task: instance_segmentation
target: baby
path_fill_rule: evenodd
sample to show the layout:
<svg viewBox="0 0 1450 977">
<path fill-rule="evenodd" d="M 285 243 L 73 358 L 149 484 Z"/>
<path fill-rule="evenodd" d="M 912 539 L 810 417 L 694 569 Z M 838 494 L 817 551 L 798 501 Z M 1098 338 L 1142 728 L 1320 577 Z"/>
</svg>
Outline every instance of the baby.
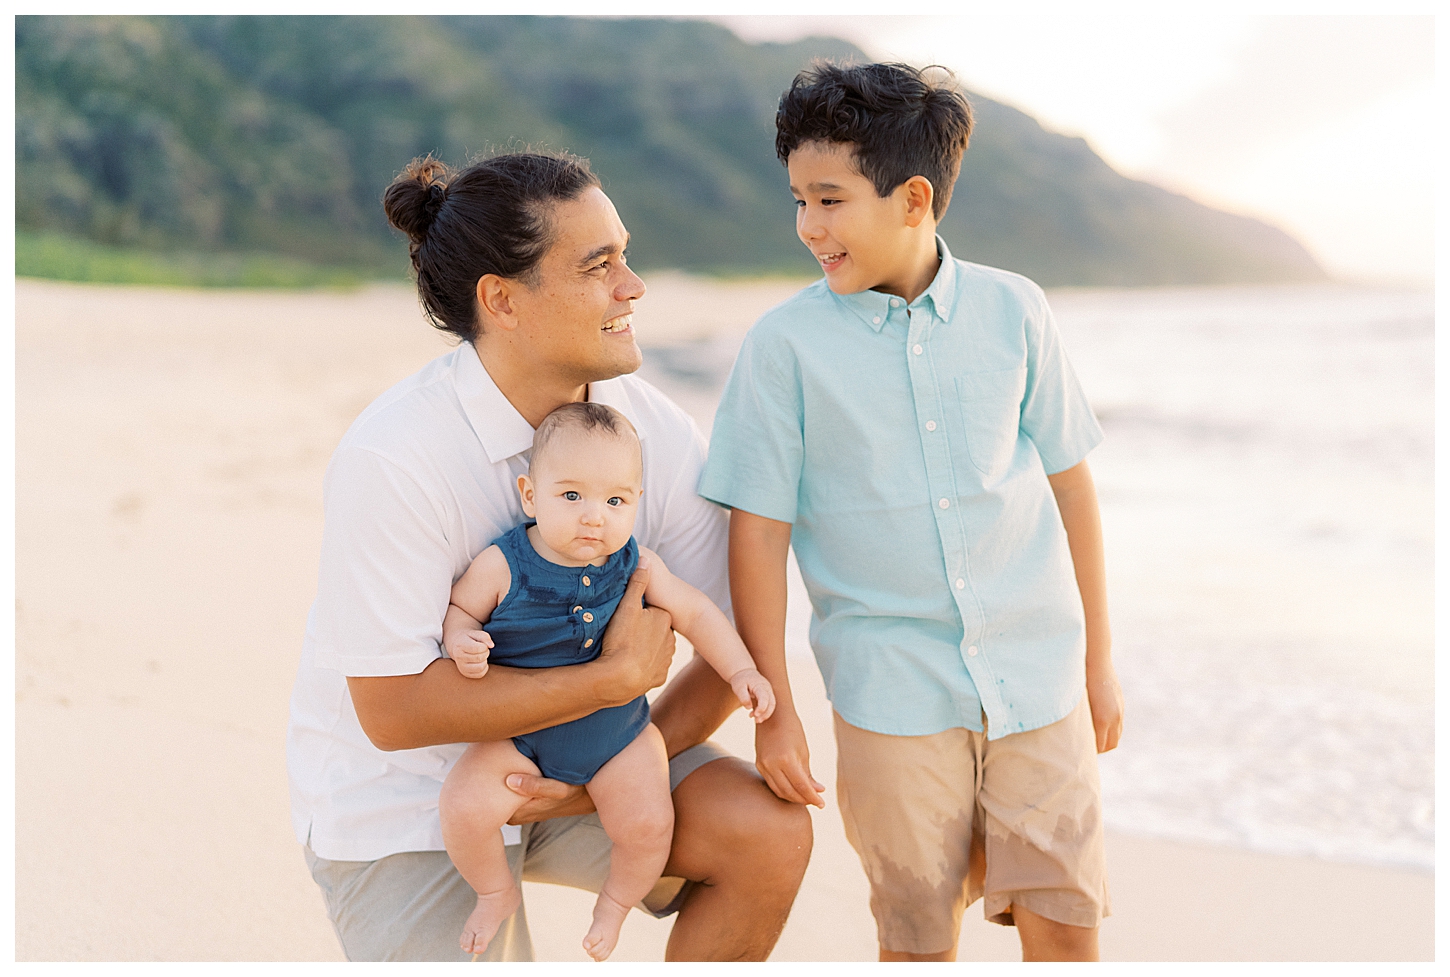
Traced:
<svg viewBox="0 0 1450 977">
<path fill-rule="evenodd" d="M 614 409 L 596 403 L 570 403 L 550 413 L 536 430 L 529 473 L 517 479 L 523 509 L 535 522 L 516 527 L 480 553 L 452 589 L 443 629 L 445 648 L 464 677 L 480 678 L 492 663 L 520 667 L 549 667 L 590 661 L 599 655 L 603 633 L 633 571 L 644 561 L 650 570 L 645 601 L 670 612 L 673 626 L 730 685 L 757 723 L 771 716 L 775 694 L 724 614 L 701 592 L 672 574 L 657 555 L 638 545 L 631 535 L 642 490 L 642 458 L 639 440 L 630 422 Z M 522 898 L 506 861 L 500 829 L 526 799 L 504 785 L 507 775 L 522 772 L 585 786 L 613 843 L 608 876 L 598 897 L 583 948 L 597 961 L 610 956 L 630 907 L 643 898 L 660 877 L 669 853 L 674 824 L 665 745 L 643 695 L 632 702 L 504 741 L 472 744 L 449 773 L 439 801 L 444 843 L 454 864 L 479 897 L 459 939 L 464 952 L 483 952 L 501 923 L 515 912 Z"/>
</svg>

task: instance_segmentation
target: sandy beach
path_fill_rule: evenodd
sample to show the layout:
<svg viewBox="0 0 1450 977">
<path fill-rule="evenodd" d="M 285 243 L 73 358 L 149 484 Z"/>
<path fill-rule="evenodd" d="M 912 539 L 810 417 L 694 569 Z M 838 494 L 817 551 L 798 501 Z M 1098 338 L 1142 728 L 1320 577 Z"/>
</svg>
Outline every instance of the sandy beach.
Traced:
<svg viewBox="0 0 1450 977">
<path fill-rule="evenodd" d="M 317 569 L 323 468 L 345 427 L 377 394 L 450 347 L 422 318 L 411 288 L 397 284 L 336 293 L 212 292 L 72 285 L 24 280 L 16 283 L 16 567 L 15 948 L 18 961 L 329 961 L 343 958 L 290 827 L 283 750 L 288 700 Z M 1108 852 L 1114 914 L 1102 928 L 1102 953 L 1109 960 L 1431 960 L 1434 956 L 1434 875 L 1110 834 Z M 865 880 L 835 812 L 829 708 L 813 666 L 796 659 L 791 675 L 812 747 L 814 773 L 830 787 L 828 810 L 815 813 L 815 856 L 773 960 L 872 960 L 876 948 Z M 642 346 L 664 346 L 746 328 L 759 312 L 790 294 L 800 283 L 722 284 L 655 275 L 636 321 Z M 525 897 L 540 960 L 586 960 L 580 946 L 592 894 L 528 884 Z M 969 909 L 960 948 L 964 960 L 1017 960 L 1016 932 L 983 922 L 979 905 Z M 660 960 L 669 924 L 634 913 L 614 960 Z M 753 753 L 749 721 L 737 713 L 718 738 L 743 756 Z M 680 399 L 703 423 L 714 405 Z"/>
</svg>

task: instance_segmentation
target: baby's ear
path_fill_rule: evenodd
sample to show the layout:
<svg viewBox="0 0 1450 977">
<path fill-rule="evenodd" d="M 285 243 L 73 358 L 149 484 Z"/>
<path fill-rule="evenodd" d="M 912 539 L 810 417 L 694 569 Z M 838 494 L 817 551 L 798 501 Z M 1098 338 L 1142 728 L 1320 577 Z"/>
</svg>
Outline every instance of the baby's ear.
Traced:
<svg viewBox="0 0 1450 977">
<path fill-rule="evenodd" d="M 521 505 L 526 515 L 530 517 L 535 517 L 534 504 L 534 488 L 528 475 L 520 475 L 517 479 L 517 487 L 520 495 Z"/>
</svg>

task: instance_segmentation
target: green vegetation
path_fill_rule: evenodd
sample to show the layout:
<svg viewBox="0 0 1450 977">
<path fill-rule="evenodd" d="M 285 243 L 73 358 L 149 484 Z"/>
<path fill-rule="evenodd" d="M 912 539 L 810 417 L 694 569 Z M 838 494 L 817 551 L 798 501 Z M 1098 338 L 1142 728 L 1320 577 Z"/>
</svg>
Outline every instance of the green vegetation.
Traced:
<svg viewBox="0 0 1450 977">
<path fill-rule="evenodd" d="M 21 231 L 16 233 L 16 276 L 82 282 L 196 287 L 253 288 L 352 288 L 377 275 L 368 275 L 356 269 L 318 266 L 290 257 L 274 254 L 237 254 L 221 252 L 163 253 L 106 245 L 54 232 L 37 233 Z"/>
<path fill-rule="evenodd" d="M 20 231 L 38 236 L 17 250 L 17 269 L 85 269 L 84 274 L 168 275 L 167 266 L 186 266 L 192 279 L 328 276 L 345 267 L 359 277 L 396 277 L 407 256 L 401 236 L 387 228 L 379 202 L 383 188 L 410 159 L 429 152 L 456 165 L 481 152 L 527 145 L 571 151 L 590 158 L 632 234 L 635 265 L 717 274 L 814 274 L 817 268 L 793 234 L 793 206 L 772 144 L 775 101 L 796 73 L 815 58 L 864 59 L 848 42 L 817 37 L 789 45 L 745 43 L 721 26 L 692 21 L 558 17 L 20 17 L 16 19 L 16 221 Z M 1081 141 L 1046 132 L 1021 112 L 974 95 L 979 122 L 941 231 L 957 256 L 1023 272 L 1045 285 L 1170 284 L 1317 279 L 1324 273 L 1298 243 L 1269 225 L 1214 210 L 1114 172 Z M 41 246 L 55 233 L 72 241 Z"/>
</svg>

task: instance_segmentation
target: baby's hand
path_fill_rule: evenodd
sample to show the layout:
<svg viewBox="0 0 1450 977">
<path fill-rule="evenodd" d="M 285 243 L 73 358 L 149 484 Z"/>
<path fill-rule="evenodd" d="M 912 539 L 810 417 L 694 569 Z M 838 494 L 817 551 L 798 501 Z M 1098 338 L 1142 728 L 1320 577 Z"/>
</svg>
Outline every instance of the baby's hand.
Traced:
<svg viewBox="0 0 1450 977">
<path fill-rule="evenodd" d="M 757 724 L 769 718 L 775 707 L 775 696 L 770 682 L 755 668 L 743 669 L 731 676 L 729 682 L 736 696 Z"/>
<path fill-rule="evenodd" d="M 448 641 L 447 648 L 449 655 L 454 661 L 460 673 L 467 678 L 480 678 L 487 672 L 490 650 L 493 646 L 493 642 L 489 634 L 482 630 L 457 631 Z"/>
</svg>

